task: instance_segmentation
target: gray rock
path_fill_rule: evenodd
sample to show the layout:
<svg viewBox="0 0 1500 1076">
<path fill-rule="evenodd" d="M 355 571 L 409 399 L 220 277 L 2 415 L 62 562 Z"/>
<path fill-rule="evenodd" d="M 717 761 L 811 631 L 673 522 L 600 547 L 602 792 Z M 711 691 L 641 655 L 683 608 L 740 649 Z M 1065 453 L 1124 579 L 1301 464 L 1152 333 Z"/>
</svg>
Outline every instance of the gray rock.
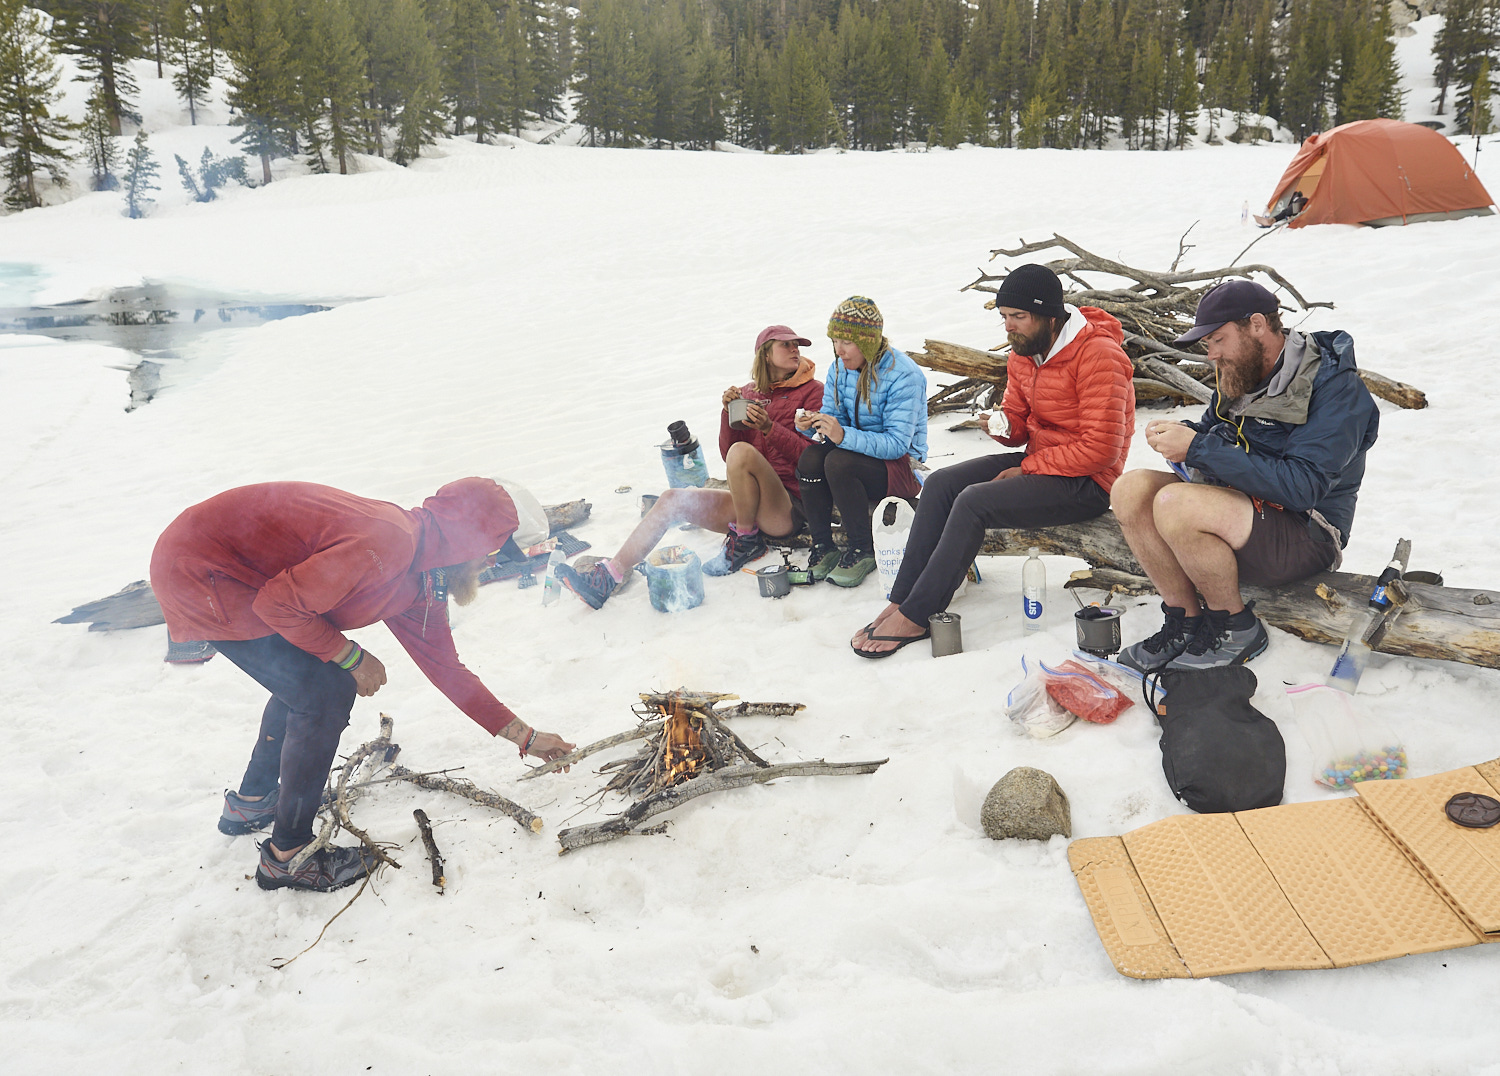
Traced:
<svg viewBox="0 0 1500 1076">
<path fill-rule="evenodd" d="M 1071 818 L 1068 798 L 1051 775 L 1041 770 L 1029 767 L 1017 767 L 1000 779 L 989 792 L 982 807 L 980 818 L 985 835 L 993 839 L 1016 838 L 1034 840 L 1046 840 L 1056 833 L 1071 838 Z"/>
</svg>

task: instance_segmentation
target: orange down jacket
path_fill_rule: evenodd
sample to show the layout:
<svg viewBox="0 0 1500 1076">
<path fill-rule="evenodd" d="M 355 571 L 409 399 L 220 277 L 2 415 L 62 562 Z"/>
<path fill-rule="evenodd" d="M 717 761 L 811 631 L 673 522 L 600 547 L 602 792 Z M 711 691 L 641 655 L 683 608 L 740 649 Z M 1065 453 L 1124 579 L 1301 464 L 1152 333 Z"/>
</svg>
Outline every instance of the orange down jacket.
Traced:
<svg viewBox="0 0 1500 1076">
<path fill-rule="evenodd" d="M 1089 476 L 1107 492 L 1122 472 L 1135 423 L 1133 368 L 1122 347 L 1123 335 L 1119 321 L 1102 309 L 1078 308 L 1084 322 L 1060 351 L 1039 366 L 1033 358 L 1011 354 L 1007 367 L 1007 382 L 1001 406 L 1010 424 L 1009 436 L 994 438 L 1007 446 L 1027 445 L 1022 473 L 1064 476 Z"/>
</svg>

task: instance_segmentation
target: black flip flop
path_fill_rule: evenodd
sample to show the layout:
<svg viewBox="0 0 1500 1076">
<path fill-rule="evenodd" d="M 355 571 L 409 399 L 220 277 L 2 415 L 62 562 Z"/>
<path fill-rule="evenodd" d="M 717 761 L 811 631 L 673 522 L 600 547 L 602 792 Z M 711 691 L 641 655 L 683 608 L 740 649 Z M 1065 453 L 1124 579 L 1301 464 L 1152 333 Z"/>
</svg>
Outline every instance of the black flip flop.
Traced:
<svg viewBox="0 0 1500 1076">
<path fill-rule="evenodd" d="M 908 644 L 930 638 L 930 630 L 924 630 L 920 635 L 909 637 L 881 636 L 871 635 L 867 636 L 867 641 L 896 642 L 897 646 L 889 650 L 877 652 L 865 651 L 851 645 L 851 649 L 859 656 L 870 659 L 878 659 L 891 656 Z"/>
</svg>

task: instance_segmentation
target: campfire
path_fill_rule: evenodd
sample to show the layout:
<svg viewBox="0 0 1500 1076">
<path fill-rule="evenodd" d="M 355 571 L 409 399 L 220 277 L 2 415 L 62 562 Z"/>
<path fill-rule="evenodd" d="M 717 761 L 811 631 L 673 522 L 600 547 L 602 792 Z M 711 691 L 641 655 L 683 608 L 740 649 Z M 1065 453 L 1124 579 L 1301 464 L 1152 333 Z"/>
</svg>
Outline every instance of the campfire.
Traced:
<svg viewBox="0 0 1500 1076">
<path fill-rule="evenodd" d="M 635 800 L 622 813 L 603 822 L 563 829 L 558 835 L 562 853 L 625 836 L 663 832 L 666 824 L 642 825 L 647 819 L 707 793 L 793 776 L 871 774 L 888 760 L 846 763 L 815 761 L 772 764 L 761 757 L 724 723 L 730 718 L 749 716 L 790 716 L 806 708 L 799 702 L 736 702 L 738 695 L 684 690 L 641 694 L 632 711 L 638 719 L 637 728 L 605 738 L 529 771 L 528 778 L 562 769 L 600 751 L 638 740 L 646 741 L 633 755 L 603 764 L 598 772 L 611 775 L 604 788 L 589 799 L 615 791 Z"/>
</svg>

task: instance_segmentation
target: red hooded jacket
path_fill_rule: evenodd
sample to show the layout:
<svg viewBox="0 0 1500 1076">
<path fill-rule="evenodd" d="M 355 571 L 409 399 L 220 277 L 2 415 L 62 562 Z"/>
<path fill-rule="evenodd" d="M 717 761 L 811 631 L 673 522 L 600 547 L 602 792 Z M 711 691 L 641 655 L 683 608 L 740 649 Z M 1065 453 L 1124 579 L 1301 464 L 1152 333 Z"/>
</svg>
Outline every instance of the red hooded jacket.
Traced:
<svg viewBox="0 0 1500 1076">
<path fill-rule="evenodd" d="M 736 430 L 730 428 L 727 409 L 721 411 L 721 426 L 719 440 L 721 455 L 726 458 L 731 445 L 737 442 L 747 442 L 765 457 L 794 499 L 800 502 L 801 492 L 795 469 L 802 452 L 813 442 L 796 431 L 793 419 L 799 407 L 816 413 L 821 408 L 824 389 L 823 383 L 814 377 L 816 365 L 804 356 L 796 372 L 789 378 L 772 386 L 768 393 L 759 392 L 753 383 L 741 387 L 741 397 L 761 403 L 765 407 L 773 425 L 769 434 L 754 429 Z"/>
<path fill-rule="evenodd" d="M 479 559 L 499 548 L 517 527 L 517 512 L 505 490 L 487 478 L 464 478 L 446 485 L 411 511 L 322 485 L 298 482 L 265 483 L 231 489 L 184 511 L 160 536 L 151 558 L 151 582 L 173 640 L 247 640 L 277 634 L 324 661 L 335 659 L 348 641 L 343 632 L 383 621 L 434 685 L 465 713 L 493 735 L 516 717 L 459 661 L 449 626 L 446 602 L 434 599 L 423 575 L 426 571 Z"/>
<path fill-rule="evenodd" d="M 1059 351 L 1039 366 L 1031 357 L 1012 354 L 1007 365 L 1007 382 L 1001 406 L 1010 423 L 1010 436 L 994 438 L 1007 446 L 1027 445 L 1022 473 L 1090 477 L 1108 492 L 1123 470 L 1134 428 L 1135 410 L 1132 363 L 1123 351 L 1121 326 L 1117 318 L 1098 308 L 1082 307 L 1080 325 L 1065 325 L 1064 334 L 1072 334 Z"/>
</svg>

